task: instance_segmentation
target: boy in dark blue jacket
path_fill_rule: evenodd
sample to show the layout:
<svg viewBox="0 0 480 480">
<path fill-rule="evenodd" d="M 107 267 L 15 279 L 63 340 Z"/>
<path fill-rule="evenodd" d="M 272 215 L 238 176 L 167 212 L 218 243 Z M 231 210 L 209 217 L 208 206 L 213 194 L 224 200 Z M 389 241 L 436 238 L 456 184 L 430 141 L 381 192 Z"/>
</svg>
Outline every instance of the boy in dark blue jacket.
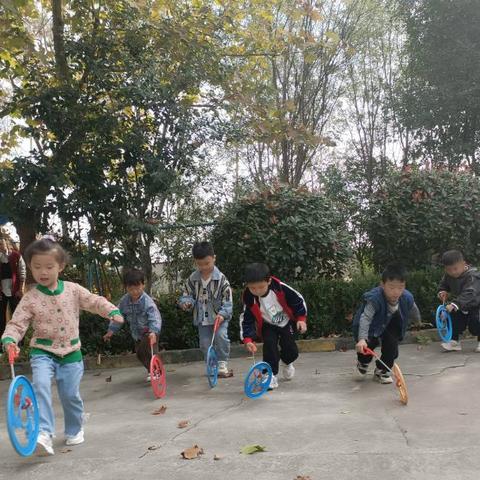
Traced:
<svg viewBox="0 0 480 480">
<path fill-rule="evenodd" d="M 273 389 L 278 387 L 278 381 L 279 361 L 284 362 L 283 373 L 285 379 L 289 380 L 293 378 L 295 371 L 293 363 L 298 357 L 298 350 L 294 335 L 294 324 L 300 333 L 305 333 L 307 329 L 306 323 L 307 309 L 303 297 L 296 291 L 271 275 L 267 265 L 260 263 L 253 263 L 246 266 L 245 275 L 246 288 L 243 295 L 244 310 L 240 317 L 240 329 L 241 337 L 248 351 L 254 354 L 257 350 L 254 340 L 263 338 L 263 360 L 271 365 L 273 376 L 269 388 Z"/>
<path fill-rule="evenodd" d="M 373 357 L 364 354 L 365 346 L 373 350 L 381 344 L 381 360 L 391 369 L 398 354 L 398 344 L 403 338 L 410 320 L 420 321 L 420 313 L 414 301 L 413 295 L 406 289 L 406 271 L 402 266 L 390 263 L 382 273 L 382 280 L 380 285 L 364 294 L 362 304 L 355 314 L 353 321 L 353 329 L 358 359 L 356 372 L 359 379 L 366 378 L 367 369 Z M 374 376 L 380 383 L 387 384 L 393 381 L 390 374 L 381 363 L 377 360 Z"/>
</svg>

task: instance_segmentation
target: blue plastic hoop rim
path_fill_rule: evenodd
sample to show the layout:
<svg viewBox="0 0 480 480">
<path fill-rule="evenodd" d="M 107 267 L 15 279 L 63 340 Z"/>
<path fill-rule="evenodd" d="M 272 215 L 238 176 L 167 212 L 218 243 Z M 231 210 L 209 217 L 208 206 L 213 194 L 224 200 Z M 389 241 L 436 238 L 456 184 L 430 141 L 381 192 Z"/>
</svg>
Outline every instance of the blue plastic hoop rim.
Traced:
<svg viewBox="0 0 480 480">
<path fill-rule="evenodd" d="M 438 333 L 441 339 L 445 342 L 451 341 L 453 332 L 452 323 L 452 319 L 450 313 L 446 309 L 444 305 L 440 305 L 437 309 L 436 314 L 436 325 Z"/>
<path fill-rule="evenodd" d="M 210 346 L 207 352 L 206 367 L 206 371 L 208 382 L 211 388 L 216 387 L 218 380 L 218 360 L 216 352 L 213 346 Z"/>
<path fill-rule="evenodd" d="M 7 426 L 10 439 L 12 445 L 18 454 L 22 456 L 27 457 L 33 454 L 35 450 L 39 433 L 39 414 L 37 401 L 31 382 L 24 376 L 17 376 L 11 383 L 9 389 L 7 403 Z M 24 435 L 25 441 L 22 441 L 18 436 L 19 431 Z"/>
<path fill-rule="evenodd" d="M 244 384 L 244 390 L 246 397 L 254 399 L 259 398 L 267 392 L 271 382 L 273 374 L 271 367 L 268 363 L 261 361 L 263 362 L 258 362 L 251 367 L 246 376 Z"/>
</svg>

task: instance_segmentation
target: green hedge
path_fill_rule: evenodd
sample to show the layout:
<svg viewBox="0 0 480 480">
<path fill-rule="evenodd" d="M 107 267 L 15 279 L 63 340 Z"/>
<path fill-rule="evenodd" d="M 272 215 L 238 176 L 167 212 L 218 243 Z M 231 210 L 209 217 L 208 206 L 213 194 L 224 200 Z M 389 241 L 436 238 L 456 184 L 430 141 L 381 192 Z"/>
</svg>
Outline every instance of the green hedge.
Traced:
<svg viewBox="0 0 480 480">
<path fill-rule="evenodd" d="M 304 338 L 316 338 L 333 334 L 341 334 L 350 335 L 350 324 L 352 315 L 358 306 L 363 293 L 377 285 L 380 279 L 377 275 L 370 274 L 347 281 L 334 279 L 322 279 L 311 282 L 301 282 L 293 286 L 301 292 L 306 300 L 309 312 L 308 331 Z M 157 302 L 163 318 L 163 326 L 160 342 L 168 350 L 198 347 L 198 335 L 192 323 L 191 314 L 185 313 L 176 306 L 176 298 L 172 296 L 164 296 Z M 107 324 L 104 320 L 89 314 L 81 314 L 80 331 L 84 353 L 95 354 L 101 351 L 114 354 L 133 350 L 133 343 L 126 328 L 114 336 L 110 345 L 103 345 L 102 336 L 106 332 Z M 411 272 L 407 287 L 411 290 L 421 311 L 424 322 L 433 322 L 437 304 L 436 295 L 436 288 L 442 273 L 438 268 L 430 270 Z M 239 326 L 238 317 L 241 310 L 241 291 L 234 291 L 234 316 L 230 324 L 229 331 L 232 342 L 239 342 Z"/>
</svg>

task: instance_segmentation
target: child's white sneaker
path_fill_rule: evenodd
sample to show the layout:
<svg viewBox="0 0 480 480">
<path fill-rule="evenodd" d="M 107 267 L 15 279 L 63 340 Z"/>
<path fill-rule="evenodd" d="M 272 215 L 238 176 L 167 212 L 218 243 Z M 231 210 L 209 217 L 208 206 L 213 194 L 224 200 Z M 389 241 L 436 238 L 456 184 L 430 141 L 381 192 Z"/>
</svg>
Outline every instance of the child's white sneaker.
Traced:
<svg viewBox="0 0 480 480">
<path fill-rule="evenodd" d="M 480 353 L 480 342 L 479 342 L 475 350 L 475 352 Z"/>
<path fill-rule="evenodd" d="M 66 438 L 66 445 L 71 446 L 82 444 L 84 441 L 84 432 L 82 428 L 75 436 L 70 436 Z"/>
<path fill-rule="evenodd" d="M 446 351 L 461 351 L 462 349 L 460 341 L 452 340 L 448 342 L 441 343 L 441 347 Z"/>
<path fill-rule="evenodd" d="M 276 375 L 272 375 L 272 376 L 268 390 L 272 390 L 277 389 L 279 385 L 278 384 L 278 380 Z"/>
<path fill-rule="evenodd" d="M 374 374 L 374 378 L 382 384 L 389 384 L 393 383 L 393 380 L 391 376 L 390 372 L 381 370 L 382 369 L 376 368 Z"/>
<path fill-rule="evenodd" d="M 151 376 L 152 375 L 148 374 L 145 380 L 147 382 L 145 383 L 150 383 L 151 381 Z"/>
<path fill-rule="evenodd" d="M 37 440 L 36 451 L 36 456 L 45 456 L 54 455 L 53 445 L 52 441 L 52 437 L 48 433 L 44 432 L 40 432 Z"/>
<path fill-rule="evenodd" d="M 295 368 L 292 361 L 292 363 L 283 366 L 282 370 L 283 376 L 284 379 L 288 381 L 292 379 L 294 377 L 295 373 Z"/>
<path fill-rule="evenodd" d="M 221 376 L 228 376 L 229 374 L 228 366 L 227 361 L 218 361 L 218 374 Z"/>
</svg>

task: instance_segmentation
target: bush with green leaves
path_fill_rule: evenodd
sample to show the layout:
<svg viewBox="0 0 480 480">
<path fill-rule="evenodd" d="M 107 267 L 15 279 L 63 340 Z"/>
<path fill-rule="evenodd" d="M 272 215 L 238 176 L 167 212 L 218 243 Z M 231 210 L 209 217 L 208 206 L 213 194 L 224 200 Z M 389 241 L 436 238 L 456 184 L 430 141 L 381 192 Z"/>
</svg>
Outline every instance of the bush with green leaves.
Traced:
<svg viewBox="0 0 480 480">
<path fill-rule="evenodd" d="M 374 260 L 377 267 L 383 266 L 390 261 L 399 261 L 412 269 L 421 269 L 432 264 L 440 254 L 446 250 L 454 248 L 462 250 L 469 261 L 474 263 L 480 259 L 480 180 L 468 172 L 428 171 L 412 170 L 390 174 L 370 205 L 369 237 L 372 243 Z"/>
<path fill-rule="evenodd" d="M 287 281 L 319 278 L 325 276 L 340 276 L 351 256 L 350 239 L 342 216 L 330 200 L 319 194 L 304 189 L 277 185 L 254 193 L 247 197 L 235 201 L 228 205 L 213 232 L 212 237 L 220 268 L 234 285 L 241 286 L 244 266 L 251 262 L 263 262 L 269 265 L 273 274 Z"/>
</svg>

